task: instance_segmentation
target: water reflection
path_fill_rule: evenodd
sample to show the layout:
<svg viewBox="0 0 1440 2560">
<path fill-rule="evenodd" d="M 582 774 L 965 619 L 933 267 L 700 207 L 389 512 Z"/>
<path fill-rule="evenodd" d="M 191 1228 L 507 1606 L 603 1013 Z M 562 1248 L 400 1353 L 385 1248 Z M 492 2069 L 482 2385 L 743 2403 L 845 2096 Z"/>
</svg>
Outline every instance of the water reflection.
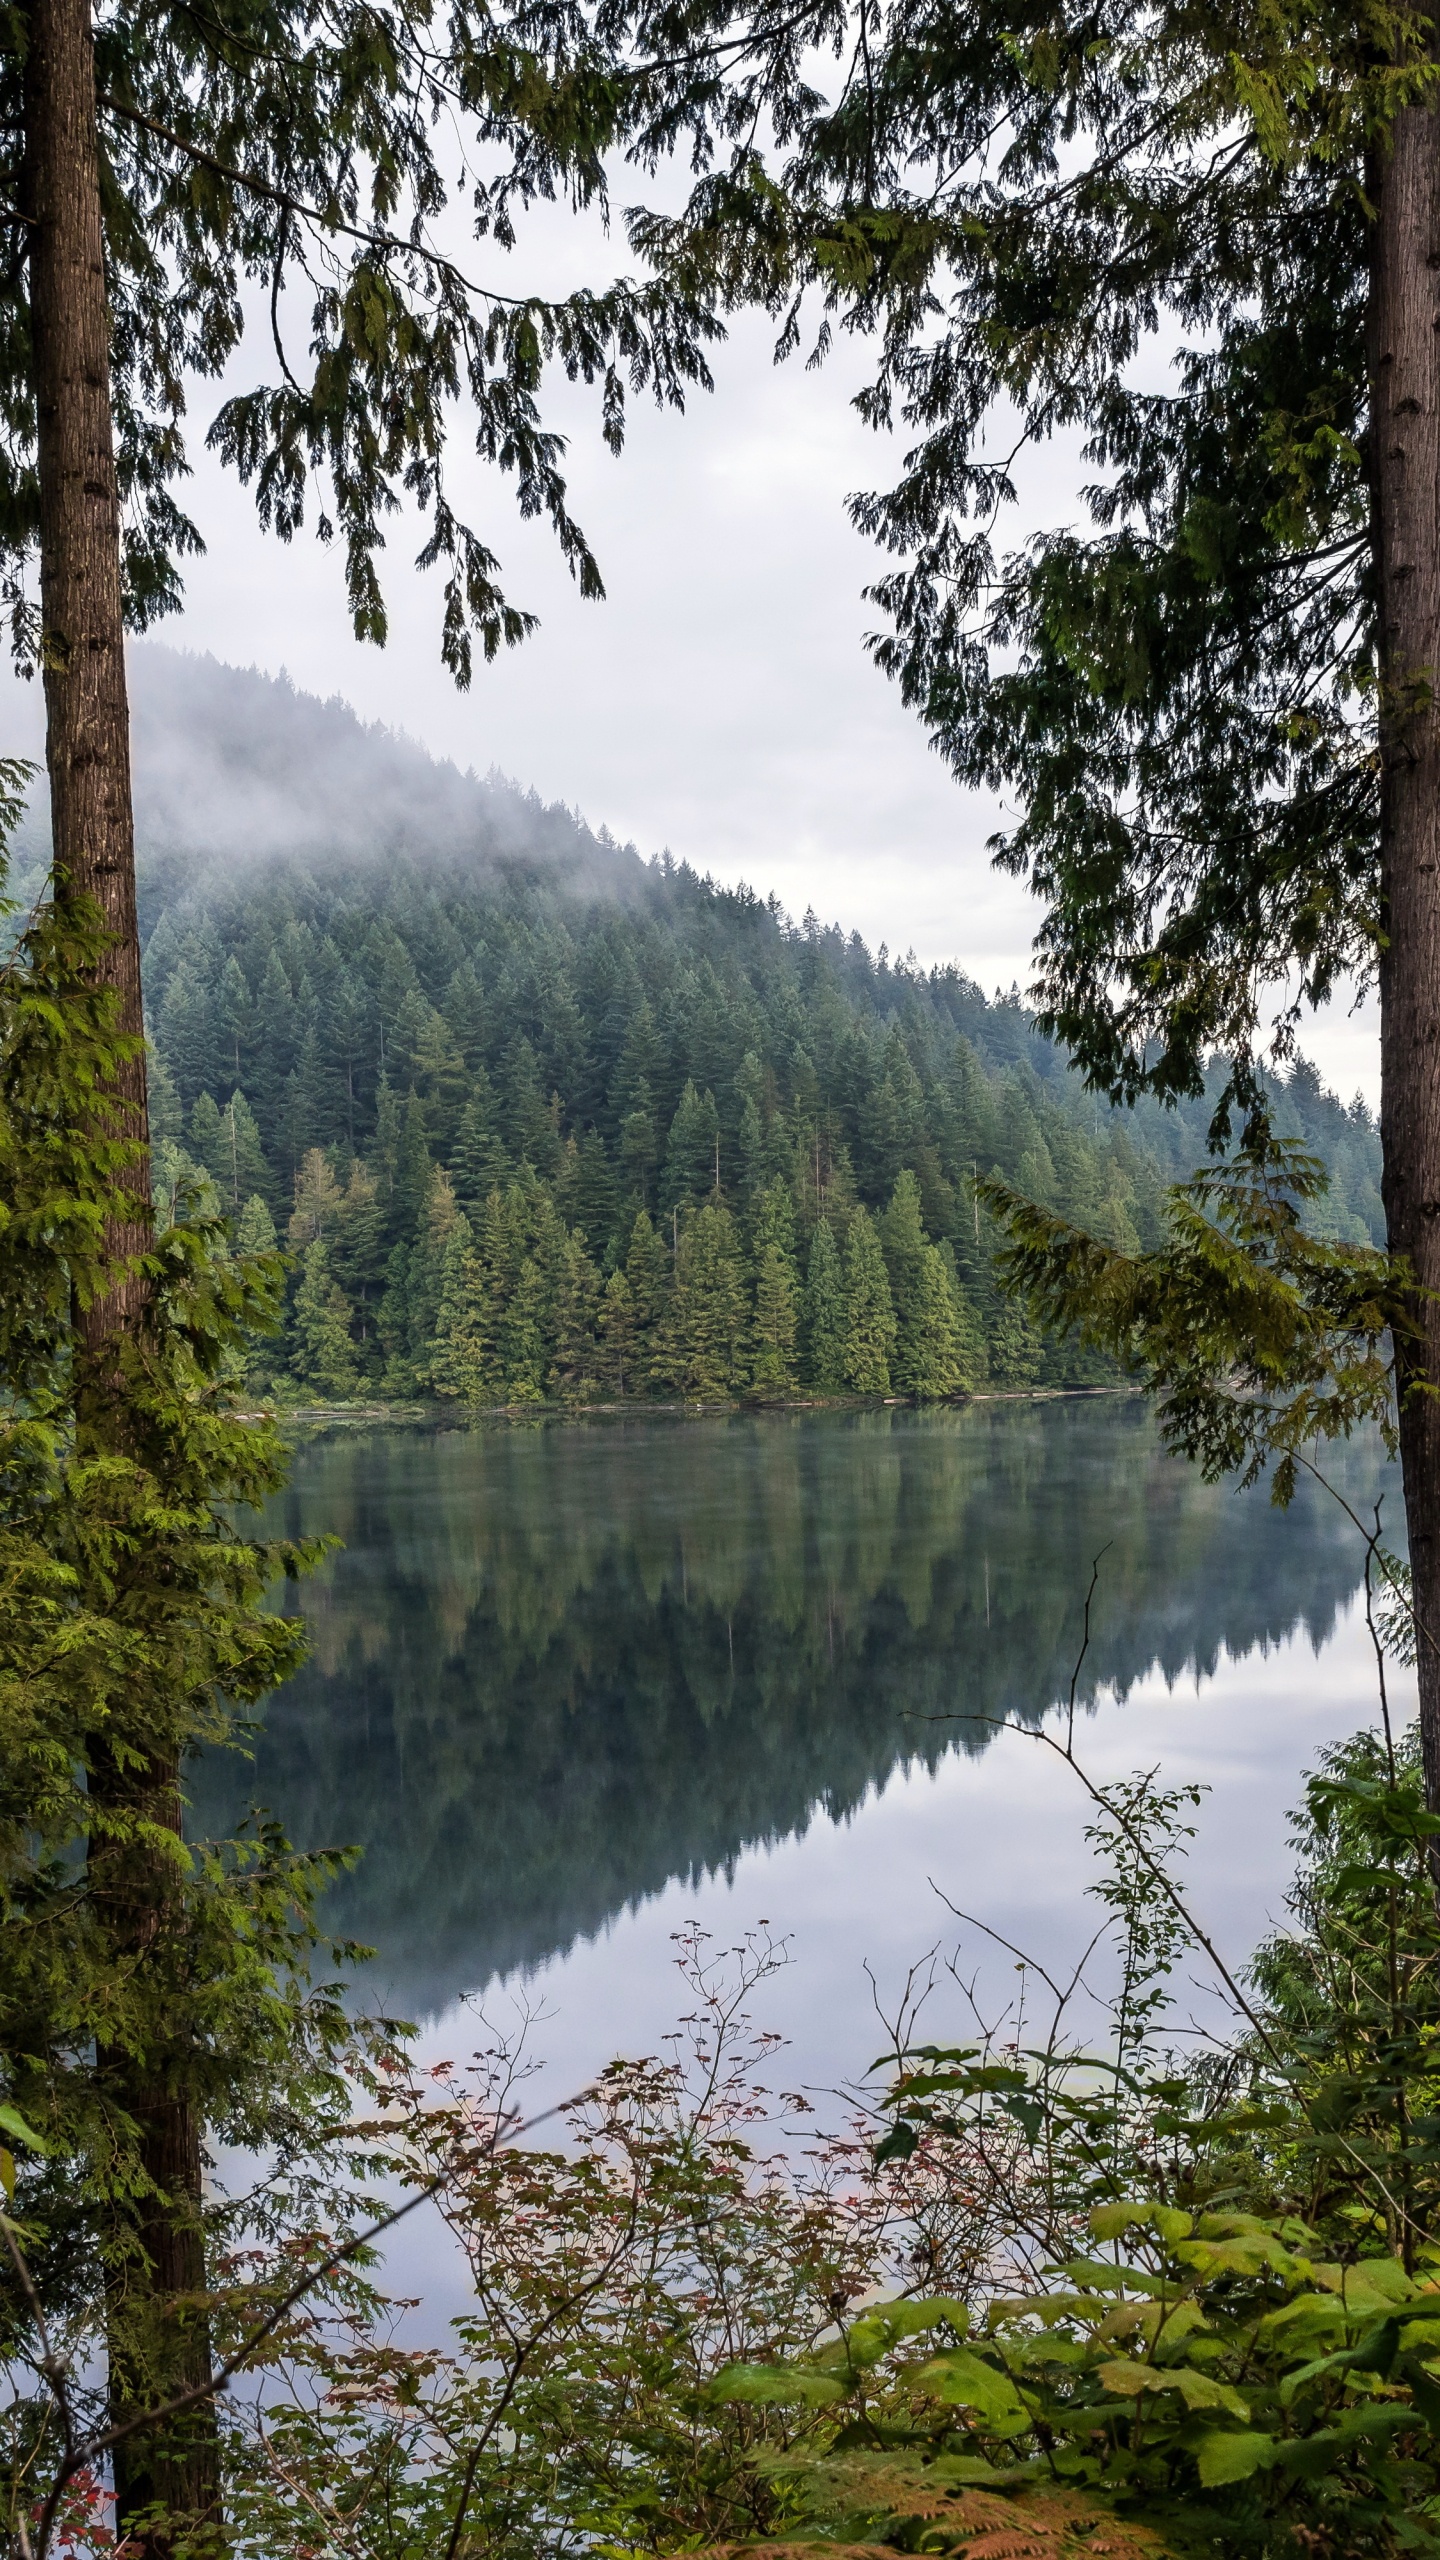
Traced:
<svg viewBox="0 0 1440 2560">
<path fill-rule="evenodd" d="M 219 1829 L 247 1795 L 275 1809 L 299 1843 L 363 1842 L 367 1854 L 327 1907 L 331 1926 L 380 1946 L 393 1995 L 422 2015 L 498 1973 L 545 1960 L 667 1882 L 725 1868 L 744 1848 L 801 1832 L 817 1807 L 843 1816 L 898 1767 L 987 1747 L 987 1718 L 1040 1716 L 1068 1691 L 1092 1559 L 1107 1548 L 1081 1696 L 1128 1688 L 1156 1666 L 1173 1679 L 1303 1628 L 1319 1646 L 1359 1578 L 1359 1541 L 1337 1506 L 1311 1484 L 1284 1516 L 1264 1496 L 1211 1488 L 1161 1451 L 1142 1405 L 1107 1401 L 973 1406 L 955 1411 L 600 1420 L 431 1434 L 397 1430 L 326 1438 L 301 1450 L 280 1512 L 289 1533 L 338 1532 L 346 1547 L 305 1594 L 313 1660 L 272 1704 L 252 1768 L 210 1762 L 197 1775 L 196 1822 Z M 1375 1450 L 1355 1448 L 1332 1468 L 1352 1503 L 1369 1504 L 1389 1478 Z"/>
</svg>

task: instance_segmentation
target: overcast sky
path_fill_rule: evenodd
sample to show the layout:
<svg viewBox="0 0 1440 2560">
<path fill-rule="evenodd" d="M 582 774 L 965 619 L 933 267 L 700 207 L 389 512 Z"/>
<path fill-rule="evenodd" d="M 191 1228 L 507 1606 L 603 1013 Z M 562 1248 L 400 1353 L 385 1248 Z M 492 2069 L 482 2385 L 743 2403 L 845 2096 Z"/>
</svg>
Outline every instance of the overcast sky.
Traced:
<svg viewBox="0 0 1440 2560">
<path fill-rule="evenodd" d="M 218 400 L 213 387 L 196 391 L 189 500 L 209 544 L 207 558 L 186 566 L 187 611 L 160 631 L 166 642 L 290 676 L 483 771 L 494 764 L 651 854 L 665 847 L 719 878 L 752 885 L 925 962 L 956 959 L 988 989 L 1026 981 L 1035 907 L 1023 888 L 992 871 L 984 847 L 998 809 L 958 790 L 862 646 L 875 617 L 861 595 L 880 558 L 848 525 L 845 496 L 886 479 L 899 457 L 856 420 L 847 398 L 862 376 L 851 350 L 817 374 L 771 364 L 769 325 L 744 322 L 716 355 L 717 392 L 696 397 L 685 417 L 636 408 L 624 456 L 612 460 L 593 431 L 594 403 L 564 388 L 550 415 L 573 432 L 568 466 L 572 503 L 600 558 L 609 600 L 582 604 L 544 526 L 521 524 L 506 481 L 469 470 L 463 496 L 502 562 L 511 599 L 540 613 L 542 629 L 458 695 L 438 661 L 439 580 L 414 571 L 415 528 L 396 526 L 383 565 L 392 620 L 385 651 L 359 646 L 348 632 L 338 559 L 304 536 L 287 548 L 256 530 L 250 498 L 203 453 L 201 434 Z M 1373 1016 L 1332 1018 L 1304 1041 L 1340 1091 L 1376 1093 Z M 1040 456 L 1024 495 L 1024 513 L 1055 522 L 1075 516 L 1074 449 Z M 32 726 L 11 692 L 14 727 Z"/>
</svg>

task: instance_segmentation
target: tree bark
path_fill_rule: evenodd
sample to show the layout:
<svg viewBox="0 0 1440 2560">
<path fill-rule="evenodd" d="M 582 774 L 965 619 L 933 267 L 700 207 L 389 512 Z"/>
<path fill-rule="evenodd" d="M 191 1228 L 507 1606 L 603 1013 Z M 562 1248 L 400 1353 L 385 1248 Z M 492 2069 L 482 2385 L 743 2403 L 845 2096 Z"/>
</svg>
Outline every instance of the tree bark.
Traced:
<svg viewBox="0 0 1440 2560">
<path fill-rule="evenodd" d="M 118 995 L 117 1030 L 138 1040 L 143 1030 L 123 623 L 120 518 L 109 364 L 110 319 L 106 286 L 90 0 L 33 0 L 27 26 L 25 179 L 38 470 L 43 665 L 56 901 L 93 900 L 112 936 L 99 975 Z M 110 2384 L 117 2418 L 207 2378 L 211 2369 L 200 2219 L 201 2150 L 198 2120 L 182 2089 L 120 2052 L 101 2052 L 98 2071 L 114 2106 L 136 2126 L 142 2182 L 152 2190 L 133 2206 L 118 2205 L 110 2302 Z M 118 2533 L 138 2560 L 160 2560 L 177 2538 L 165 2523 L 133 2529 L 131 2521 L 153 2507 L 213 2533 L 220 2519 L 218 2444 L 210 2403 L 178 2444 L 139 2435 L 117 2451 Z M 144 1333 L 144 1279 L 121 1274 L 112 1290 L 76 1317 L 88 1368 L 99 1383 L 80 1418 L 88 1434 L 124 1445 L 123 1401 L 106 1393 L 110 1347 Z M 131 1961 L 165 1921 L 173 1871 L 150 1850 L 111 1848 L 96 1890 Z M 144 1152 L 128 1183 L 143 1214 L 117 1216 L 106 1238 L 113 1261 L 125 1265 L 148 1241 L 148 1124 L 144 1052 L 139 1047 L 115 1078 L 125 1124 Z M 91 1791 L 106 1809 L 143 1812 L 178 1832 L 181 1813 L 178 1764 L 158 1759 L 136 1771 L 98 1761 Z"/>
<path fill-rule="evenodd" d="M 1428 1803 L 1440 1811 L 1440 1392 L 1440 1299 L 1421 1294 L 1440 1291 L 1440 116 L 1426 107 L 1402 109 L 1373 177 L 1376 206 L 1370 303 L 1371 461 L 1381 685 L 1381 1004 L 1383 1185 L 1390 1247 L 1408 1260 L 1418 1285 L 1412 1334 L 1397 1341 L 1401 1455 L 1416 1612 L 1420 1716 Z"/>
</svg>

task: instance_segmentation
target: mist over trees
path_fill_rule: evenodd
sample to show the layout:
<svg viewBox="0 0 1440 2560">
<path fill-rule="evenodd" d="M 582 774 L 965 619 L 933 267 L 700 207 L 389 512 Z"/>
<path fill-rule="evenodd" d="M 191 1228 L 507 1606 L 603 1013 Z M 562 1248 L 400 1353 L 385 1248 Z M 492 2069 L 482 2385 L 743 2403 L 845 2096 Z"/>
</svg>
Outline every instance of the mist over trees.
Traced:
<svg viewBox="0 0 1440 2560">
<path fill-rule="evenodd" d="M 463 1403 L 844 1393 L 941 1397 L 979 1387 L 1088 1382 L 1115 1374 L 1098 1355 L 1041 1339 L 991 1276 L 992 1232 L 972 1185 L 991 1171 L 1125 1251 L 1159 1240 L 1166 1188 L 1202 1154 L 1211 1097 L 1123 1114 L 1095 1105 L 1014 996 L 989 1000 L 959 966 L 923 969 L 745 889 L 721 889 L 667 854 L 651 861 L 505 782 L 478 780 L 279 681 L 148 650 L 140 663 L 141 902 L 159 1196 L 207 1180 L 244 1246 L 286 1243 L 296 1258 L 281 1354 L 261 1352 L 259 1376 L 323 1396 L 437 1394 Z M 1274 1087 L 1278 1123 L 1329 1163 L 1328 1231 L 1354 1243 L 1380 1236 L 1377 1135 L 1363 1106 L 1341 1107 L 1303 1063 Z"/>
</svg>

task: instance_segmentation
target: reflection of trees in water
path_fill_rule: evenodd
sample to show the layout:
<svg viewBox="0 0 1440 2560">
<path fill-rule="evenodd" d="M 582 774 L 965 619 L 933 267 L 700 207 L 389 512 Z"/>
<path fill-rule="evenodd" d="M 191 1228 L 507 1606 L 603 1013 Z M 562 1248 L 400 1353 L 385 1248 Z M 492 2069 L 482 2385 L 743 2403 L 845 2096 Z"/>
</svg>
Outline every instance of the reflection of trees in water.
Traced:
<svg viewBox="0 0 1440 2560">
<path fill-rule="evenodd" d="M 1068 1687 L 1092 1557 L 1108 1539 L 1084 1693 L 1127 1688 L 1155 1665 L 1172 1678 L 1305 1627 L 1318 1646 L 1359 1576 L 1359 1543 L 1335 1504 L 1307 1485 L 1289 1514 L 1218 1488 L 1160 1453 L 1143 1407 L 1106 1403 L 612 1422 L 429 1435 L 394 1431 L 324 1440 L 302 1451 L 283 1508 L 288 1531 L 339 1533 L 346 1549 L 304 1595 L 314 1657 L 275 1702 L 242 1788 L 274 1809 L 300 1843 L 363 1841 L 368 1854 L 326 1908 L 331 1925 L 374 1943 L 406 2004 L 427 2011 L 498 1971 L 546 1957 L 669 1880 L 725 1865 L 744 1847 L 802 1830 L 816 1807 L 844 1815 L 898 1766 L 986 1746 L 985 1716 L 1040 1716 Z M 201 1772 L 196 1819 L 218 1827 L 238 1786 L 232 1762 Z M 1381 1470 L 1367 1451 L 1338 1459 L 1351 1500 L 1372 1501 Z"/>
</svg>

